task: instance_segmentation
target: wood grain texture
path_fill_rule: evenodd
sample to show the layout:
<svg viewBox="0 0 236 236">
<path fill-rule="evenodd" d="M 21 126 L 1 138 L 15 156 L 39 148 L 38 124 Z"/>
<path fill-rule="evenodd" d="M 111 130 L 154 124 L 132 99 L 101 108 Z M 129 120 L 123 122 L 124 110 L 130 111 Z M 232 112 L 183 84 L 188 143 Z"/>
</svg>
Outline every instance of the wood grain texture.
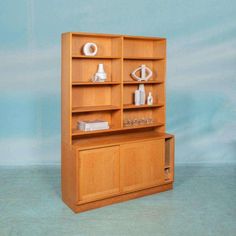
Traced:
<svg viewBox="0 0 236 236">
<path fill-rule="evenodd" d="M 168 175 L 166 176 L 165 174 L 166 181 L 174 181 L 174 161 L 175 143 L 174 136 L 170 137 L 165 139 L 165 170 L 168 170 Z"/>
<path fill-rule="evenodd" d="M 75 163 L 74 152 L 72 151 L 71 128 L 71 34 L 67 33 L 62 35 L 62 47 L 61 52 L 62 56 L 61 67 L 62 71 L 61 72 L 61 167 L 62 165 L 61 172 L 61 181 L 62 199 L 70 208 L 74 207 L 76 192 L 76 187 L 75 183 L 76 177 Z"/>
<path fill-rule="evenodd" d="M 139 132 L 135 131 L 137 132 L 128 132 L 117 134 L 107 134 L 104 136 L 99 137 L 99 138 L 95 136 L 95 138 L 93 135 L 88 138 L 82 138 L 74 140 L 73 145 L 74 148 L 79 150 L 83 150 L 92 149 L 96 148 L 109 146 L 118 145 L 129 143 L 143 142 L 146 141 L 162 139 L 166 139 L 172 137 L 172 135 L 164 133 L 158 133 L 154 131 L 143 131 Z"/>
<path fill-rule="evenodd" d="M 87 211 L 93 209 L 98 208 L 116 203 L 127 201 L 133 199 L 162 192 L 167 191 L 173 189 L 173 183 L 170 183 L 150 188 L 130 193 L 128 193 L 104 199 L 97 201 L 86 203 L 87 204 L 75 205 L 73 206 L 72 210 L 76 213 Z"/>
<path fill-rule="evenodd" d="M 121 169 L 120 167 L 121 189 L 122 192 L 128 192 L 132 191 L 146 188 L 159 185 L 164 183 L 164 138 L 159 140 L 155 140 L 143 142 L 139 142 L 130 144 L 125 144 L 120 146 L 120 161 Z"/>
<path fill-rule="evenodd" d="M 114 195 L 120 191 L 119 186 L 119 146 L 111 146 L 113 147 L 108 147 L 89 150 L 83 151 L 79 151 L 77 158 L 79 158 L 77 170 L 79 174 L 78 177 L 78 183 L 77 187 L 79 191 L 78 192 L 78 204 L 83 203 L 95 200 Z"/>
<path fill-rule="evenodd" d="M 62 59 L 61 64 L 61 137 L 62 143 L 66 143 L 71 144 L 71 35 L 72 34 L 68 33 L 66 34 L 62 34 L 62 42 L 61 55 Z"/>
</svg>

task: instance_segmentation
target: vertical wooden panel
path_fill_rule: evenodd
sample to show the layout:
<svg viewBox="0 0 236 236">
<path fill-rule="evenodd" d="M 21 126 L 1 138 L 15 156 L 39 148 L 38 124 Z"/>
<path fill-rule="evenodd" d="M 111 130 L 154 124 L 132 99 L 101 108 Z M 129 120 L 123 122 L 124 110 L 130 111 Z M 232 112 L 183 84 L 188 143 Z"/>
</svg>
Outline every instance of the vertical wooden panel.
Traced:
<svg viewBox="0 0 236 236">
<path fill-rule="evenodd" d="M 67 143 L 71 144 L 71 34 L 69 33 L 65 33 L 67 34 L 62 34 L 62 44 L 61 55 L 62 59 L 61 64 L 61 135 L 62 143 Z"/>
<path fill-rule="evenodd" d="M 77 186 L 79 190 L 78 195 L 78 200 L 80 203 L 105 198 L 113 195 L 119 193 L 119 146 L 114 146 L 112 147 L 101 148 L 90 150 L 82 151 L 78 152 L 79 160 L 77 170 L 79 172 L 78 181 L 78 186 Z"/>
<path fill-rule="evenodd" d="M 164 182 L 164 139 L 159 140 L 149 141 L 121 145 L 120 152 L 121 170 L 120 168 L 121 182 L 121 188 L 123 192 L 133 191 L 153 186 L 161 184 Z"/>
</svg>

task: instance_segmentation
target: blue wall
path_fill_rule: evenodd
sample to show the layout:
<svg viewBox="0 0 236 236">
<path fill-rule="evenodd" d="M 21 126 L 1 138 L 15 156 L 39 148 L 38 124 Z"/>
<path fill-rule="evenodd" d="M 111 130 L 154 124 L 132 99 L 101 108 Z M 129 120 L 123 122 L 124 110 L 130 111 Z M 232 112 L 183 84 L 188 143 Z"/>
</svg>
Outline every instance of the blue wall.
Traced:
<svg viewBox="0 0 236 236">
<path fill-rule="evenodd" d="M 151 0 L 140 1 L 134 0 L 72 0 L 64 1 L 60 0 L 40 1 L 27 0 L 17 1 L 9 0 L 0 2 L 0 98 L 0 165 L 6 165 L 51 164 L 60 162 L 60 33 L 68 31 L 83 31 L 125 34 L 162 36 L 168 38 L 167 125 L 168 131 L 176 134 L 176 163 L 200 163 L 235 162 L 236 150 L 236 25 L 236 1 L 232 0 L 219 1 L 203 0 L 194 1 L 190 0 L 181 1 L 161 0 L 157 1 Z"/>
</svg>

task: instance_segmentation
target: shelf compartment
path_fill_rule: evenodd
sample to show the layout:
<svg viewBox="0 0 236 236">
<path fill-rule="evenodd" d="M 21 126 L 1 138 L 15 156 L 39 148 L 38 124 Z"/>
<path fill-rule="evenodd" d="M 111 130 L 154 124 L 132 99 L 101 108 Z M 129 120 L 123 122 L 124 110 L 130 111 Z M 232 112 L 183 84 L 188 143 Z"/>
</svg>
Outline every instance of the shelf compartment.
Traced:
<svg viewBox="0 0 236 236">
<path fill-rule="evenodd" d="M 92 86 L 96 85 L 97 86 L 112 85 L 118 85 L 122 83 L 118 82 L 110 82 L 112 81 L 104 82 L 84 82 L 74 81 L 73 83 L 72 81 L 72 86 Z"/>
<path fill-rule="evenodd" d="M 164 88 L 164 83 L 159 84 L 159 83 L 157 84 L 145 84 L 145 88 L 146 96 L 147 97 L 149 92 L 152 92 L 153 99 L 153 103 L 156 104 L 163 103 L 164 100 L 165 102 L 165 94 L 163 90 Z M 133 84 L 126 84 L 123 88 L 123 103 L 125 107 L 125 105 L 134 104 L 134 96 L 135 90 L 137 90 L 139 84 L 134 83 L 136 84 L 131 83 Z"/>
<path fill-rule="evenodd" d="M 143 64 L 145 65 L 152 70 L 153 74 L 151 78 L 152 79 L 147 82 L 151 81 L 156 82 L 164 82 L 165 80 L 166 62 L 166 60 L 154 60 L 156 61 L 150 60 L 141 60 L 143 59 L 137 60 L 133 60 L 127 59 L 129 60 L 124 60 L 123 65 L 123 80 L 126 82 L 136 82 L 131 76 L 131 72 Z M 137 74 L 139 77 L 141 72 L 139 70 L 136 74 Z"/>
<path fill-rule="evenodd" d="M 110 129 L 116 129 L 121 128 L 121 111 L 119 110 L 101 110 L 99 111 L 89 111 L 91 112 L 86 111 L 77 113 L 74 113 L 72 117 L 72 135 L 73 137 L 73 133 L 79 134 L 97 132 L 107 131 L 108 130 L 88 131 L 82 131 L 77 128 L 77 125 L 78 121 L 83 121 L 100 120 L 104 120 L 108 122 L 110 127 Z"/>
<path fill-rule="evenodd" d="M 152 112 L 153 110 L 153 115 L 156 119 L 158 122 L 165 122 L 166 118 L 166 111 L 165 106 L 160 106 L 162 107 L 158 107 L 158 109 L 153 109 Z"/>
<path fill-rule="evenodd" d="M 82 58 L 80 59 L 76 59 L 72 60 L 72 83 L 77 82 L 82 82 L 89 83 L 96 72 L 97 72 L 98 68 L 98 64 L 102 64 L 104 65 L 104 69 L 107 75 L 107 82 L 120 82 L 122 74 L 121 73 L 122 60 L 118 59 L 100 59 L 88 58 L 86 59 Z"/>
<path fill-rule="evenodd" d="M 123 116 L 123 122 L 125 122 L 129 120 L 135 120 L 144 119 L 148 119 L 146 118 L 152 119 L 153 122 L 159 124 L 165 124 L 165 107 L 163 106 L 161 107 L 154 107 L 151 109 L 144 108 L 136 109 L 124 109 Z"/>
<path fill-rule="evenodd" d="M 92 106 L 76 107 L 72 108 L 72 113 L 90 112 L 95 111 L 104 111 L 119 110 L 120 108 L 121 107 L 110 105 L 107 105 L 103 106 Z"/>
<path fill-rule="evenodd" d="M 122 37 L 117 37 L 101 36 L 97 36 L 83 35 L 85 36 L 73 34 L 72 37 L 72 55 L 84 56 L 83 55 L 83 47 L 86 43 L 91 42 L 95 43 L 97 45 L 98 49 L 96 56 L 99 57 L 121 57 L 122 47 Z"/>
<path fill-rule="evenodd" d="M 139 38 L 134 39 L 134 38 L 125 37 L 124 40 L 124 58 L 140 58 L 147 58 L 151 57 L 152 58 L 165 58 L 166 56 L 166 52 L 165 54 L 166 48 L 166 40 L 164 39 L 151 39 L 153 40 L 142 38 L 137 39 Z"/>
<path fill-rule="evenodd" d="M 121 98 L 121 86 L 119 85 L 109 86 L 111 85 L 106 85 L 102 86 L 73 86 L 72 89 L 72 107 L 79 107 L 98 106 L 120 106 Z"/>
<path fill-rule="evenodd" d="M 126 120 L 130 120 L 146 118 L 153 118 L 151 119 L 155 120 L 155 117 L 153 115 L 153 109 L 149 109 L 141 108 L 140 109 L 136 109 L 124 110 L 123 114 L 123 118 L 124 122 Z"/>
<path fill-rule="evenodd" d="M 165 165 L 164 170 L 165 178 L 165 182 L 172 181 L 174 180 L 174 137 L 172 136 L 165 138 Z"/>
<path fill-rule="evenodd" d="M 144 104 L 146 105 L 141 105 L 137 106 L 133 104 L 125 104 L 123 107 L 124 110 L 131 109 L 139 109 L 148 108 L 146 109 L 151 108 L 155 108 L 164 106 L 164 103 L 158 103 L 156 103 L 158 104 L 148 105 Z"/>
</svg>

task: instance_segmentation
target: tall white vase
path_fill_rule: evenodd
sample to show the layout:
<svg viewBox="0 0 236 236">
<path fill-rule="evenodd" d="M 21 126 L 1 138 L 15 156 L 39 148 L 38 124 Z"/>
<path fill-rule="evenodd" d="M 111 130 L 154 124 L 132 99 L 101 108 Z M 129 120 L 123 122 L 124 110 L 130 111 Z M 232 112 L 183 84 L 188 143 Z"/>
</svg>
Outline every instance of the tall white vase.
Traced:
<svg viewBox="0 0 236 236">
<path fill-rule="evenodd" d="M 102 64 L 98 64 L 98 69 L 96 73 L 93 77 L 92 80 L 95 82 L 104 82 L 106 80 L 107 76 L 104 70 L 104 65 Z"/>
</svg>

